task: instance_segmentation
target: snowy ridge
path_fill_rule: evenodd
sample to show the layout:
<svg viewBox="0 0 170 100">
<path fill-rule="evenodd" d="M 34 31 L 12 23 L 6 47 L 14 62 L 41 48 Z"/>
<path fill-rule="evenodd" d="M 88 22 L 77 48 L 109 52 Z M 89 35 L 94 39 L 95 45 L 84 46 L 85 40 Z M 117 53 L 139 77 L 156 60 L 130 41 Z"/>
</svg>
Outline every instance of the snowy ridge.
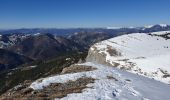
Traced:
<svg viewBox="0 0 170 100">
<path fill-rule="evenodd" d="M 166 24 L 158 24 L 156 25 L 151 25 L 145 26 L 141 29 L 144 30 L 146 29 L 147 30 L 154 28 L 156 29 L 157 28 L 166 29 L 167 28 L 170 26 Z M 164 32 L 165 31 L 166 31 L 165 29 Z M 162 30 L 162 31 L 163 31 L 163 30 Z"/>
<path fill-rule="evenodd" d="M 61 100 L 161 100 L 165 100 L 170 97 L 167 93 L 170 91 L 170 87 L 167 85 L 157 81 L 147 78 L 137 75 L 129 73 L 128 72 L 119 70 L 112 67 L 107 66 L 90 62 L 89 62 L 84 63 L 79 65 L 92 66 L 96 68 L 97 68 L 97 70 L 86 72 L 75 73 L 62 75 L 52 76 L 54 77 L 49 77 L 41 79 L 41 82 L 38 80 L 33 83 L 29 86 L 35 90 L 38 89 L 42 89 L 47 86 L 51 83 L 62 83 L 66 82 L 70 80 L 75 80 L 81 77 L 91 77 L 97 79 L 96 81 L 95 79 L 95 83 L 88 84 L 87 87 L 93 87 L 91 88 L 87 88 L 82 91 L 82 93 L 75 93 L 69 94 L 65 97 L 60 99 Z M 115 78 L 113 79 L 108 79 L 107 76 Z M 58 100 L 57 97 L 56 100 Z"/>
<path fill-rule="evenodd" d="M 167 27 L 169 25 L 165 24 L 157 24 L 161 27 Z M 150 25 L 146 26 L 143 27 L 147 28 L 151 28 L 155 26 L 156 25 Z"/>
<path fill-rule="evenodd" d="M 118 68 L 125 69 L 131 72 L 146 76 L 164 82 L 168 84 L 170 84 L 170 60 L 169 62 L 170 56 L 170 40 L 163 37 L 157 36 L 163 34 L 163 35 L 168 34 L 170 33 L 170 31 L 164 31 L 162 32 L 155 32 L 150 35 L 143 33 L 136 33 L 128 35 L 125 35 L 114 38 L 100 42 L 91 47 L 91 52 L 98 51 L 98 53 L 105 54 L 106 56 L 106 62 L 109 63 L 114 66 L 114 63 L 118 63 L 119 64 Z M 111 55 L 108 51 L 110 48 L 110 51 L 116 51 L 117 53 L 117 55 Z M 94 48 L 96 49 L 98 50 L 94 50 Z"/>
<path fill-rule="evenodd" d="M 167 27 L 169 25 L 165 24 L 158 24 L 162 27 Z"/>
<path fill-rule="evenodd" d="M 121 29 L 125 28 L 130 29 L 136 28 L 137 27 L 130 26 L 128 27 L 106 27 L 106 29 Z"/>
<path fill-rule="evenodd" d="M 170 34 L 170 31 L 161 31 L 159 32 L 153 32 L 150 34 L 155 35 L 163 35 Z"/>
</svg>

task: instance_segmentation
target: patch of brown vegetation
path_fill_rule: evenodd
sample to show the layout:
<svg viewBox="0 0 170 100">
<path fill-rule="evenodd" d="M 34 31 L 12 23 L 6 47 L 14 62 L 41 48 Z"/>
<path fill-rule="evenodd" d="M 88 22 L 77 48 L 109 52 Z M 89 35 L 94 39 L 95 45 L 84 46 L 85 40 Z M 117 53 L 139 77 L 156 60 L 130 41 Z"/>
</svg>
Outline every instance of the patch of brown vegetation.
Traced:
<svg viewBox="0 0 170 100">
<path fill-rule="evenodd" d="M 67 96 L 67 94 L 74 93 L 81 93 L 83 89 L 87 88 L 91 88 L 86 86 L 86 85 L 90 83 L 94 83 L 95 79 L 88 77 L 90 78 L 85 77 L 84 78 L 80 78 L 75 81 L 71 81 L 71 80 L 65 83 L 55 83 L 51 84 L 43 89 L 41 90 L 34 90 L 30 88 L 28 88 L 28 87 L 17 91 L 13 91 L 7 92 L 8 93 L 2 95 L 1 97 L 0 95 L 0 100 L 33 100 L 31 99 L 38 100 L 52 100 L 56 98 L 61 98 Z"/>
<path fill-rule="evenodd" d="M 61 73 L 61 74 L 72 73 L 83 72 L 88 71 L 92 71 L 97 69 L 98 68 L 93 68 L 92 66 L 78 65 L 71 65 L 71 66 L 63 69 Z"/>
<path fill-rule="evenodd" d="M 170 77 L 170 75 L 168 74 L 166 74 L 161 77 L 165 78 Z"/>
<path fill-rule="evenodd" d="M 147 57 L 137 57 L 134 59 L 145 59 Z"/>
<path fill-rule="evenodd" d="M 125 61 L 126 62 L 130 59 L 121 59 L 119 60 L 116 61 Z"/>
<path fill-rule="evenodd" d="M 119 80 L 112 76 L 107 76 L 108 79 L 112 79 L 116 81 L 117 81 Z"/>
<path fill-rule="evenodd" d="M 121 53 L 117 51 L 118 50 L 111 48 L 113 47 L 107 46 L 107 51 L 110 55 L 111 56 L 121 56 Z"/>
</svg>

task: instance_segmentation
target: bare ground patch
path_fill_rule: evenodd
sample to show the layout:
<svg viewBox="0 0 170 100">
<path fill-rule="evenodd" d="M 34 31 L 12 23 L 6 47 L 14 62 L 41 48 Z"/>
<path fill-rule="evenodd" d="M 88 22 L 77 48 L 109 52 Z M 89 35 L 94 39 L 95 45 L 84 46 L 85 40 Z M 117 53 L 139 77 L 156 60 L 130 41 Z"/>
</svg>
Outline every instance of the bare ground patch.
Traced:
<svg viewBox="0 0 170 100">
<path fill-rule="evenodd" d="M 67 94 L 76 93 L 81 93 L 83 89 L 88 88 L 92 88 L 90 87 L 85 86 L 90 83 L 94 83 L 95 79 L 88 77 L 83 77 L 85 78 L 80 78 L 75 81 L 73 81 L 71 80 L 65 83 L 55 83 L 51 84 L 43 89 L 41 90 L 34 90 L 30 88 L 29 89 L 27 85 L 27 88 L 20 88 L 19 90 L 13 91 L 15 90 L 11 91 L 7 92 L 7 93 L 2 95 L 1 97 L 0 95 L 0 100 L 52 100 L 56 98 L 61 98 L 67 96 Z"/>
<path fill-rule="evenodd" d="M 83 72 L 88 71 L 92 71 L 97 69 L 98 68 L 93 68 L 92 66 L 78 65 L 71 65 L 71 66 L 63 69 L 61 73 L 61 74 L 72 73 Z"/>
</svg>

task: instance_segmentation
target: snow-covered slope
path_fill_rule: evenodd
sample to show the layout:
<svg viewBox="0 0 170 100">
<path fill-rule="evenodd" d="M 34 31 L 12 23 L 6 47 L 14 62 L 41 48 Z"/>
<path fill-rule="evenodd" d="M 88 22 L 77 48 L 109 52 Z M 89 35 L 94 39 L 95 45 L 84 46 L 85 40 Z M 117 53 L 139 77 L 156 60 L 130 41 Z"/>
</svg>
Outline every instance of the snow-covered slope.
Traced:
<svg viewBox="0 0 170 100">
<path fill-rule="evenodd" d="M 53 84 L 58 83 L 65 83 L 71 80 L 74 81 L 78 79 L 78 78 L 87 77 L 91 77 L 95 79 L 96 79 L 94 83 L 91 83 L 86 86 L 89 87 L 85 89 L 80 93 L 72 93 L 67 95 L 66 97 L 60 98 L 60 100 L 168 100 L 169 97 L 170 99 L 169 91 L 170 93 L 170 86 L 167 85 L 163 83 L 156 81 L 152 79 L 146 78 L 142 76 L 129 73 L 130 72 L 122 71 L 120 70 L 112 67 L 99 64 L 90 62 L 86 62 L 78 65 L 91 66 L 98 69 L 92 71 L 75 73 L 60 75 L 44 78 L 40 80 L 38 80 L 33 83 L 29 86 L 35 90 L 41 90 L 46 87 L 53 83 Z M 58 98 L 55 99 L 58 100 Z"/>
<path fill-rule="evenodd" d="M 142 33 L 137 33 L 126 35 L 121 36 L 107 40 L 97 43 L 90 48 L 89 54 L 87 58 L 87 60 L 94 60 L 99 63 L 102 62 L 99 59 L 102 57 L 96 57 L 96 55 L 101 55 L 103 56 L 106 63 L 119 68 L 122 69 L 128 70 L 130 72 L 136 73 L 142 75 L 170 84 L 170 41 L 169 37 L 170 31 L 163 31 L 161 32 L 156 32 L 148 34 Z"/>
</svg>

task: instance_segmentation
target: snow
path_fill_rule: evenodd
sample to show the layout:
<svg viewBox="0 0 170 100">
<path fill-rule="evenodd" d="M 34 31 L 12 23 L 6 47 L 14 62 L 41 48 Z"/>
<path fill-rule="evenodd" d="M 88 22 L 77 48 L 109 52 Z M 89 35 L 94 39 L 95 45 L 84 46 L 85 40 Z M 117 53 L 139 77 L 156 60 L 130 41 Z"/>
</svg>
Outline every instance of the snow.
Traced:
<svg viewBox="0 0 170 100">
<path fill-rule="evenodd" d="M 80 33 L 76 32 L 75 31 L 74 35 L 78 35 Z"/>
<path fill-rule="evenodd" d="M 70 60 L 72 58 L 66 58 L 66 61 Z"/>
<path fill-rule="evenodd" d="M 87 72 L 74 73 L 72 74 L 58 75 L 51 77 L 43 78 L 41 82 L 38 80 L 33 83 L 29 86 L 35 90 L 40 89 L 42 89 L 47 86 L 51 83 L 64 83 L 70 80 L 75 80 L 81 77 L 91 77 L 97 79 L 94 83 L 91 83 L 86 86 L 89 87 L 93 87 L 91 88 L 87 88 L 82 91 L 82 93 L 72 93 L 63 98 L 60 98 L 59 100 L 167 100 L 167 98 L 170 98 L 169 91 L 170 93 L 170 86 L 167 85 L 163 83 L 141 76 L 137 75 L 124 71 L 108 66 L 90 62 L 85 62 L 87 63 L 79 64 L 80 65 L 91 66 L 97 68 L 97 70 L 95 70 Z M 107 76 L 111 76 L 117 79 L 117 82 L 113 79 L 108 79 Z M 57 100 L 59 99 L 57 97 L 56 100 Z"/>
<path fill-rule="evenodd" d="M 164 73 L 160 73 L 160 69 L 168 72 L 166 73 L 170 75 L 170 60 L 169 62 L 170 56 L 170 40 L 167 40 L 161 37 L 156 36 L 152 36 L 144 33 L 135 33 L 133 34 L 125 35 L 117 37 L 107 40 L 103 41 L 92 46 L 93 47 L 91 48 L 96 47 L 98 51 L 99 49 L 99 53 L 105 53 L 106 55 L 106 62 L 107 62 L 111 64 L 114 62 L 118 63 L 121 65 L 117 67 L 119 68 L 123 67 L 130 68 L 131 68 L 130 72 L 139 74 L 144 75 L 148 77 L 153 78 L 162 82 L 170 84 L 170 77 L 164 78 L 163 77 Z M 107 48 L 108 46 L 111 47 L 121 54 L 121 56 L 112 56 L 107 52 Z M 165 31 L 161 32 L 155 32 L 150 34 L 158 34 L 156 35 L 168 33 L 170 31 Z M 135 64 L 132 67 L 131 63 Z M 124 59 L 126 59 L 129 61 L 124 61 Z"/>
<path fill-rule="evenodd" d="M 146 28 L 151 28 L 155 25 L 146 25 L 148 26 L 143 26 Z"/>
<path fill-rule="evenodd" d="M 167 36 L 170 37 L 170 34 Z"/>
<path fill-rule="evenodd" d="M 72 75 L 68 74 L 57 76 L 55 76 L 43 79 L 40 79 L 33 83 L 32 83 L 30 87 L 34 89 L 35 90 L 43 89 L 43 87 L 45 87 L 49 85 L 51 84 L 49 83 L 64 83 L 68 81 L 69 80 L 73 80 L 74 81 L 79 78 L 82 77 L 83 77 L 83 73 L 73 73 L 75 74 L 70 74 Z M 43 80 L 42 81 L 42 82 L 39 81 Z"/>
<path fill-rule="evenodd" d="M 163 27 L 167 27 L 169 25 L 165 24 L 159 24 L 159 26 Z M 144 27 L 146 28 L 151 28 L 155 25 L 148 25 L 146 26 Z"/>
<path fill-rule="evenodd" d="M 120 29 L 122 27 L 107 27 L 107 29 Z"/>
<path fill-rule="evenodd" d="M 170 31 L 163 31 L 159 32 L 154 32 L 150 34 L 157 35 L 167 35 L 165 34 L 170 33 Z"/>
<path fill-rule="evenodd" d="M 167 27 L 169 25 L 165 24 L 158 24 L 162 27 Z"/>
<path fill-rule="evenodd" d="M 30 66 L 28 67 L 35 68 L 37 67 L 37 65 L 32 65 L 34 66 Z"/>
<path fill-rule="evenodd" d="M 40 35 L 42 33 L 35 33 L 34 36 Z"/>
<path fill-rule="evenodd" d="M 130 29 L 136 28 L 134 26 L 131 26 L 127 28 L 132 28 Z"/>
<path fill-rule="evenodd" d="M 0 41 L 0 48 L 3 48 L 9 45 L 11 43 L 5 43 L 4 41 Z"/>
<path fill-rule="evenodd" d="M 148 26 L 144 26 L 144 28 L 142 30 L 148 29 L 154 27 L 154 25 L 146 25 Z M 166 24 L 158 24 L 159 26 L 163 28 L 168 27 L 168 25 Z"/>
<path fill-rule="evenodd" d="M 132 29 L 136 27 L 130 26 L 128 27 L 108 27 L 105 29 L 116 29 L 127 28 Z"/>
</svg>

